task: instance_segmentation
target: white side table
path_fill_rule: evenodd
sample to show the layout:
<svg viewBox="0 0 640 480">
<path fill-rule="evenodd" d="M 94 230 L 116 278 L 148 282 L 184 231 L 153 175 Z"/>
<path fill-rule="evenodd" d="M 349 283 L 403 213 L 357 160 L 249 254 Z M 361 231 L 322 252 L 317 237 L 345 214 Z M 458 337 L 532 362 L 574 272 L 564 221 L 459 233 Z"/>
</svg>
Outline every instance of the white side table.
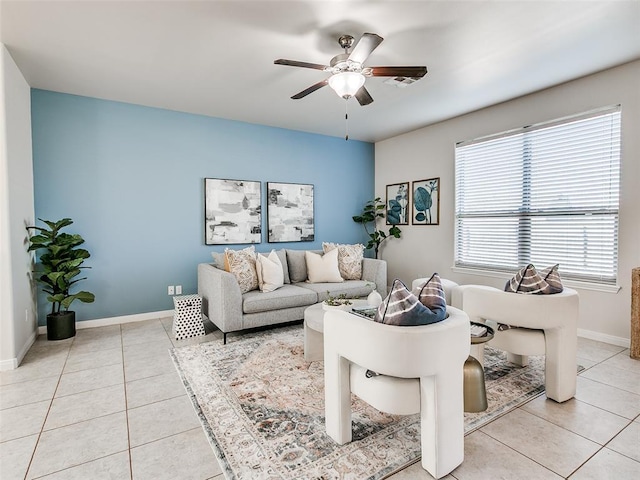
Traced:
<svg viewBox="0 0 640 480">
<path fill-rule="evenodd" d="M 176 340 L 188 338 L 201 335 L 205 335 L 204 325 L 202 319 L 202 298 L 196 294 L 191 295 L 175 296 L 173 298 L 175 312 L 174 310 L 173 326 L 172 330 Z"/>
<path fill-rule="evenodd" d="M 306 362 L 317 361 L 323 361 L 324 357 L 324 345 L 323 338 L 324 314 L 326 311 L 323 307 L 321 302 L 306 308 L 304 312 L 304 358 Z M 343 309 L 349 312 L 353 306 L 364 306 L 368 304 L 367 299 L 354 299 L 349 307 Z"/>
</svg>

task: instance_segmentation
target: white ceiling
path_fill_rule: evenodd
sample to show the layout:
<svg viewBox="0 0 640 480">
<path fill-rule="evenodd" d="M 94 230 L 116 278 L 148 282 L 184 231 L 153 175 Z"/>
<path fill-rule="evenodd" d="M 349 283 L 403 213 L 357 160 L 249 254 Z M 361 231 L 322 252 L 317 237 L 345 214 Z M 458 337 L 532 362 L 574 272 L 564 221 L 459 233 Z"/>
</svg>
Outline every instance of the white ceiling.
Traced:
<svg viewBox="0 0 640 480">
<path fill-rule="evenodd" d="M 328 76 L 325 72 L 272 64 L 277 57 L 324 64 L 341 51 L 336 39 L 345 32 L 357 38 L 364 32 L 374 32 L 386 38 L 364 65 L 427 65 L 429 72 L 421 81 L 402 89 L 385 83 L 383 78 L 368 78 L 366 85 L 375 103 L 361 108 L 354 99 L 348 101 L 350 139 L 376 141 L 640 58 L 640 1 L 273 1 L 70 1 L 0 1 L 0 37 L 32 87 L 341 137 L 345 131 L 345 103 L 328 86 L 298 101 L 289 97 Z"/>
</svg>

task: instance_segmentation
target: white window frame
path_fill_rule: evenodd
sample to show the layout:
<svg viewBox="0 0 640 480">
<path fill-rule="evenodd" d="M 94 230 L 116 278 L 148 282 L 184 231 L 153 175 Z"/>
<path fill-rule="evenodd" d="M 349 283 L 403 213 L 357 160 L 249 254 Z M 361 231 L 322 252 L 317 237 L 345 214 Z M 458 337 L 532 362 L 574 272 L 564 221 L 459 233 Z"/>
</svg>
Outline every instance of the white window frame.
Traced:
<svg viewBox="0 0 640 480">
<path fill-rule="evenodd" d="M 590 265 L 581 273 L 574 268 L 574 274 L 563 273 L 563 281 L 567 286 L 613 292 L 620 290 L 617 284 L 618 270 L 618 224 L 620 160 L 621 106 L 615 105 L 564 118 L 520 128 L 497 134 L 457 143 L 455 147 L 456 159 L 456 188 L 454 272 L 500 278 L 505 278 L 527 263 L 533 263 L 540 268 L 550 266 L 536 263 L 527 253 L 528 246 L 535 245 L 533 228 L 514 234 L 513 222 L 504 232 L 512 250 L 498 260 L 499 266 L 491 261 L 476 260 L 483 252 L 483 248 L 469 240 L 469 233 L 481 233 L 481 227 L 473 228 L 473 222 L 495 222 L 498 228 L 501 216 L 507 223 L 516 219 L 526 222 L 536 218 L 566 218 L 570 215 L 579 222 L 581 216 L 585 218 L 585 225 L 597 215 L 609 223 L 607 233 L 614 239 L 612 245 L 613 257 L 598 278 Z M 501 141 L 515 143 L 522 138 L 521 152 L 512 145 L 508 147 L 513 156 L 505 159 L 505 170 L 512 161 L 512 168 L 525 170 L 531 164 L 537 167 L 543 162 L 528 157 L 526 147 L 528 135 L 536 135 L 538 139 L 547 135 L 554 141 L 550 134 L 563 128 L 571 128 L 571 124 L 582 125 L 580 121 L 594 119 L 594 123 L 603 118 L 612 118 L 612 135 L 607 145 L 611 145 L 610 166 L 604 173 L 612 186 L 608 199 L 601 206 L 575 207 L 564 210 L 555 207 L 531 208 L 527 207 L 524 173 L 520 179 L 514 174 L 514 184 L 520 185 L 518 194 L 498 191 L 496 195 L 505 195 L 505 208 L 483 210 L 476 206 L 466 207 L 474 197 L 468 177 L 479 178 L 478 169 L 482 167 L 481 155 L 492 154 L 504 145 Z M 487 247 L 486 257 L 495 256 L 496 252 Z M 511 182 L 510 173 L 506 173 L 507 182 Z M 517 261 L 514 257 L 513 248 L 517 250 Z M 556 168 L 551 161 L 545 165 Z M 559 268 L 562 275 L 562 260 Z M 543 244 L 538 250 L 545 249 Z M 469 173 L 475 167 L 475 173 Z"/>
</svg>

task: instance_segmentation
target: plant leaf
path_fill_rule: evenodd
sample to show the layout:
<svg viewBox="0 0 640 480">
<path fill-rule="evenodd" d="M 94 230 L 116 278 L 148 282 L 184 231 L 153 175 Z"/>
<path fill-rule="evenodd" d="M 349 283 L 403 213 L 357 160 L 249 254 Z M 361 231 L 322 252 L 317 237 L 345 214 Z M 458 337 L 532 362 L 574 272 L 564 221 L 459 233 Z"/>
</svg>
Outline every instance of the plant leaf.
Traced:
<svg viewBox="0 0 640 480">
<path fill-rule="evenodd" d="M 424 211 L 430 208 L 431 196 L 429 192 L 423 187 L 418 187 L 414 193 L 414 206 L 417 211 Z"/>
</svg>

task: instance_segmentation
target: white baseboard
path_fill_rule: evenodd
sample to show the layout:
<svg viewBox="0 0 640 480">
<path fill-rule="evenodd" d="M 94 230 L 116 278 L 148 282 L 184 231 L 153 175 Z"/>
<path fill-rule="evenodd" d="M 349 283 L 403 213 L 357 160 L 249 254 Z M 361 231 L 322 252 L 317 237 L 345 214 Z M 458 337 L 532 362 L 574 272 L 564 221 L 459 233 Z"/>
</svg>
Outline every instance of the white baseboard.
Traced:
<svg viewBox="0 0 640 480">
<path fill-rule="evenodd" d="M 4 371 L 16 369 L 18 364 L 17 359 L 18 358 L 13 358 L 11 359 L 1 360 L 0 363 L 0 371 Z"/>
<path fill-rule="evenodd" d="M 12 370 L 18 368 L 24 357 L 35 341 L 37 336 L 36 331 L 33 331 L 27 340 L 18 354 L 17 357 L 0 361 L 0 371 Z"/>
<path fill-rule="evenodd" d="M 151 312 L 107 318 L 81 321 L 76 321 L 76 329 L 80 329 L 100 327 L 135 322 L 163 318 L 168 317 L 172 317 L 174 313 L 174 309 L 162 311 Z M 38 334 L 46 334 L 46 326 L 38 326 Z"/>
<path fill-rule="evenodd" d="M 630 339 L 619 337 L 609 335 L 598 332 L 591 331 L 582 329 L 578 329 L 578 336 L 580 337 L 598 341 L 622 347 L 626 348 L 630 348 Z"/>
</svg>

